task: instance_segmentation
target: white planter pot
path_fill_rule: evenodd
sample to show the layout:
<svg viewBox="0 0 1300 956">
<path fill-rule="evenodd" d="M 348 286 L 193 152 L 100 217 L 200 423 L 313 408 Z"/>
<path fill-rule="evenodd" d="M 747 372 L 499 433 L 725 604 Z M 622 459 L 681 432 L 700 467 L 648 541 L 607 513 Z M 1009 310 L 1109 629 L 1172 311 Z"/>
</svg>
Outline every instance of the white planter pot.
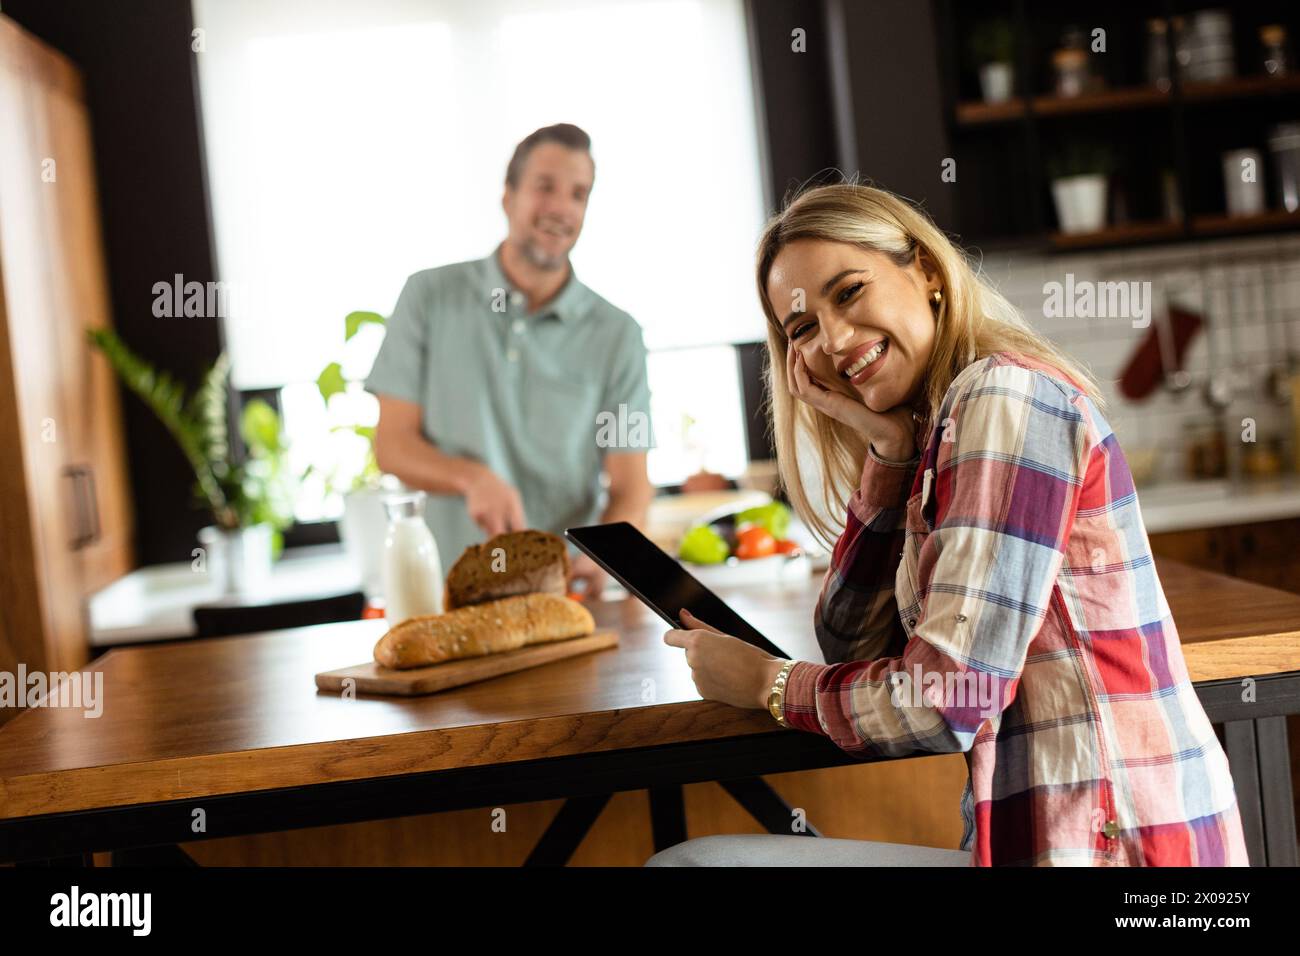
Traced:
<svg viewBox="0 0 1300 956">
<path fill-rule="evenodd" d="M 1262 160 L 1259 151 L 1252 149 L 1231 150 L 1222 155 L 1226 209 L 1229 216 L 1247 216 L 1262 213 L 1265 208 L 1265 191 Z M 1248 164 L 1253 168 L 1256 175 L 1252 181 L 1243 180 Z"/>
<path fill-rule="evenodd" d="M 273 527 L 267 523 L 254 526 L 230 530 L 210 526 L 199 531 L 199 540 L 205 551 L 209 579 L 213 582 L 224 596 L 252 595 L 264 590 L 271 574 L 273 543 Z"/>
<path fill-rule="evenodd" d="M 385 492 L 373 489 L 348 492 L 344 497 L 344 514 L 339 524 L 340 538 L 347 553 L 357 569 L 366 595 L 370 598 L 383 597 L 383 560 L 387 521 L 383 500 Z"/>
<path fill-rule="evenodd" d="M 996 62 L 983 65 L 979 69 L 979 76 L 983 98 L 986 103 L 997 103 L 1004 102 L 1010 99 L 1012 95 L 1014 73 L 1012 65 L 1008 63 Z"/>
<path fill-rule="evenodd" d="M 1107 176 L 1099 174 L 1087 174 L 1060 178 L 1052 182 L 1052 191 L 1059 225 L 1062 233 L 1081 233 L 1096 232 L 1106 225 Z"/>
</svg>

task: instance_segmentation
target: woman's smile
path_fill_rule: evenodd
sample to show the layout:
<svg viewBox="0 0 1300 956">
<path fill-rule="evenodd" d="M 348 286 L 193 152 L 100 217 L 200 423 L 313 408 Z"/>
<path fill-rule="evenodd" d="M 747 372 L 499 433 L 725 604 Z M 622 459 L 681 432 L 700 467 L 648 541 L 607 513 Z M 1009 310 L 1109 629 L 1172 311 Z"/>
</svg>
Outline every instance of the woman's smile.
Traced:
<svg viewBox="0 0 1300 956">
<path fill-rule="evenodd" d="M 879 340 L 873 345 L 863 345 L 854 350 L 839 366 L 841 375 L 854 385 L 860 385 L 879 371 L 884 366 L 888 345 L 888 338 Z"/>
</svg>

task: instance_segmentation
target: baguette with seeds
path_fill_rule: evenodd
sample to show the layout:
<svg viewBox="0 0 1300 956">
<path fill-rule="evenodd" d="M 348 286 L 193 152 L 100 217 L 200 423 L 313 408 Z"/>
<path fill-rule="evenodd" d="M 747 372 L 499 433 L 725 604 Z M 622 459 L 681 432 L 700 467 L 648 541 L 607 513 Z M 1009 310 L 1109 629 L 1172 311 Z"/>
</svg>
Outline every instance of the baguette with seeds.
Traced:
<svg viewBox="0 0 1300 956">
<path fill-rule="evenodd" d="M 459 608 L 444 614 L 419 616 L 399 623 L 381 638 L 374 649 L 375 661 L 385 668 L 402 669 L 439 664 L 447 661 L 499 653 L 528 645 L 568 639 L 594 633 L 595 625 L 591 612 L 576 600 L 551 594 L 525 594 Z"/>
</svg>

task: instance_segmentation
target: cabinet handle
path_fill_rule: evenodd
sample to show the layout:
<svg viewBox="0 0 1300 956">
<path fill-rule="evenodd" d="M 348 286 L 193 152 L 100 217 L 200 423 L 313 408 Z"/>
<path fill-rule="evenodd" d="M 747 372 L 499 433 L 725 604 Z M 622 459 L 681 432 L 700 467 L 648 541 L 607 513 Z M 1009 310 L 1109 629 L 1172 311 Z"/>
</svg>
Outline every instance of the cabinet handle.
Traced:
<svg viewBox="0 0 1300 956">
<path fill-rule="evenodd" d="M 74 536 L 69 543 L 70 550 L 76 551 L 85 546 L 88 540 L 86 508 L 81 479 L 82 467 L 77 465 L 67 465 L 61 470 L 64 476 L 72 479 L 72 491 L 75 504 L 75 517 Z"/>
<path fill-rule="evenodd" d="M 97 501 L 97 497 L 93 466 L 87 463 L 82 468 L 82 475 L 88 509 L 89 526 L 87 533 L 87 539 L 82 546 L 86 546 L 100 540 L 102 532 Z"/>
</svg>

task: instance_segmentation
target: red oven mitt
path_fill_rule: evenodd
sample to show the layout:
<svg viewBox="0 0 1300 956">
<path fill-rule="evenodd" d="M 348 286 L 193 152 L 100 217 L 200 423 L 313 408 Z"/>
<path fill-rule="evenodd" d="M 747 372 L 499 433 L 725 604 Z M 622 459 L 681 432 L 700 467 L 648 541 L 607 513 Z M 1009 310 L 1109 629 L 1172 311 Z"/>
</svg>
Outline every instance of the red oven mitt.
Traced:
<svg viewBox="0 0 1300 956">
<path fill-rule="evenodd" d="M 1160 330 L 1153 321 L 1146 335 L 1129 361 L 1120 379 L 1120 391 L 1128 400 L 1139 400 L 1148 397 L 1161 382 L 1165 374 L 1164 364 L 1161 359 Z M 1188 346 L 1204 323 L 1201 316 L 1171 305 L 1168 312 L 1171 334 L 1173 354 L 1167 357 L 1170 370 L 1182 370 Z"/>
</svg>

